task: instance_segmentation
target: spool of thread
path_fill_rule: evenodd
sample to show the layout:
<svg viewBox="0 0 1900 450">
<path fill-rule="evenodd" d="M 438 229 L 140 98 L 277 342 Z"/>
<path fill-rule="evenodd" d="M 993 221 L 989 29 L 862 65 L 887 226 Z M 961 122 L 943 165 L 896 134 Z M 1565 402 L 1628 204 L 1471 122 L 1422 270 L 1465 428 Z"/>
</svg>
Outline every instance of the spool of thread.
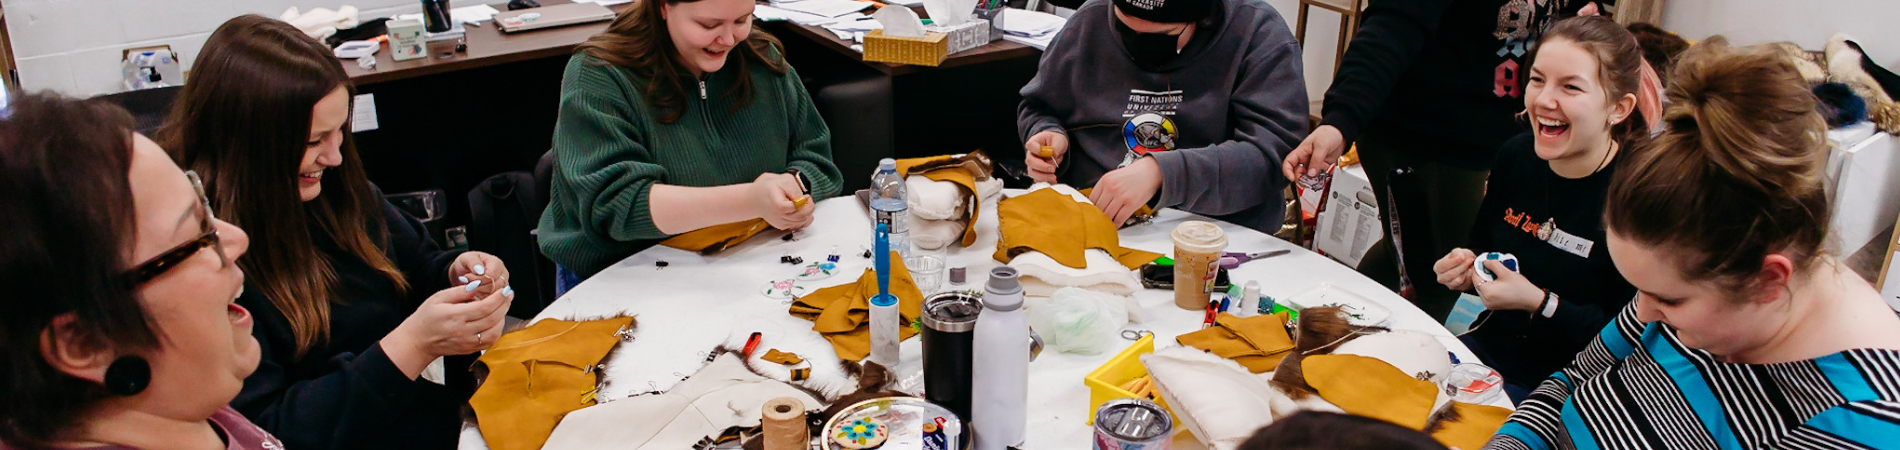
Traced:
<svg viewBox="0 0 1900 450">
<path fill-rule="evenodd" d="M 804 450 L 809 448 L 811 440 L 807 425 L 805 407 L 801 401 L 792 397 L 780 397 L 771 400 L 764 404 L 762 412 L 764 443 L 764 450 Z"/>
</svg>

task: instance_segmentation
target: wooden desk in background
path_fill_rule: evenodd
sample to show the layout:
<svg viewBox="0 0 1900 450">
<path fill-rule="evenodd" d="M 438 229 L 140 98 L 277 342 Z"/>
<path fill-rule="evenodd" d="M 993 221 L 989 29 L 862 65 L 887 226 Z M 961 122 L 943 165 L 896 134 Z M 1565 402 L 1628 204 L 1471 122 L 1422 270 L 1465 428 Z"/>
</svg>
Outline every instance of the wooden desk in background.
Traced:
<svg viewBox="0 0 1900 450">
<path fill-rule="evenodd" d="M 354 64 L 344 63 L 346 71 L 357 86 L 542 58 L 570 56 L 575 47 L 589 38 L 606 30 L 611 21 L 598 22 L 517 33 L 503 33 L 489 21 L 479 25 L 465 26 L 467 51 L 445 59 L 431 57 L 401 61 L 392 60 L 386 44 L 374 56 L 378 60 L 374 69 L 366 70 Z M 807 39 L 857 60 L 865 66 L 889 75 L 899 75 L 985 63 L 1016 58 L 1038 56 L 1040 51 L 1022 44 L 1001 40 L 973 49 L 953 54 L 941 66 L 933 67 L 862 61 L 862 53 L 849 48 L 854 42 L 839 39 L 829 31 L 820 27 L 779 22 L 758 22 L 762 25 L 787 28 L 800 38 Z M 628 3 L 608 7 L 618 14 L 624 12 L 634 4 Z M 920 16 L 928 16 L 921 7 L 914 7 Z M 505 4 L 492 5 L 498 10 L 506 10 Z"/>
<path fill-rule="evenodd" d="M 364 71 L 352 61 L 342 61 L 359 94 L 373 94 L 379 129 L 355 133 L 356 146 L 370 178 L 386 193 L 441 189 L 450 199 L 446 218 L 430 225 L 437 228 L 460 226 L 468 223 L 467 193 L 484 179 L 502 172 L 532 170 L 541 155 L 548 150 L 558 113 L 562 73 L 575 47 L 610 26 L 608 21 L 505 34 L 490 21 L 465 27 L 467 50 L 453 57 L 392 61 L 387 45 L 376 53 L 376 68 Z M 866 117 L 860 108 L 825 114 L 834 135 L 834 156 L 854 188 L 864 185 L 878 158 L 951 153 L 999 146 L 1016 147 L 1014 123 L 1017 90 L 1033 76 L 1038 50 L 1004 40 L 951 56 L 940 68 L 863 62 L 860 54 L 822 28 L 776 22 L 759 24 L 787 44 L 787 56 L 813 93 L 844 77 L 881 77 L 891 85 L 882 117 Z M 620 14 L 634 5 L 630 3 L 609 7 Z M 863 134 L 847 132 L 867 126 L 879 127 Z M 543 4 L 559 4 L 566 0 L 543 0 Z M 493 4 L 494 9 L 506 11 L 506 4 Z M 897 138 L 859 138 L 879 135 Z"/>
<path fill-rule="evenodd" d="M 862 61 L 862 52 L 851 48 L 856 42 L 840 39 L 830 31 L 818 26 L 774 23 L 774 27 L 787 29 L 797 36 L 817 43 L 846 57 L 858 59 L 864 65 L 887 75 L 903 75 L 925 71 L 946 69 L 1026 57 L 1039 57 L 1041 50 L 1006 40 L 1000 40 L 972 49 L 952 54 L 939 66 L 935 67 Z M 911 7 L 921 17 L 929 16 L 921 7 Z"/>
<path fill-rule="evenodd" d="M 876 158 L 834 158 L 846 178 L 848 190 L 868 186 L 868 178 L 856 175 L 874 171 L 877 157 L 907 158 L 984 150 L 1001 159 L 1020 154 L 1021 142 L 1016 133 L 1016 110 L 1021 101 L 1020 90 L 1035 74 L 1042 51 L 1004 39 L 951 55 L 941 65 L 934 67 L 862 61 L 862 53 L 850 47 L 858 43 L 842 39 L 822 27 L 772 21 L 761 26 L 786 43 L 788 61 L 807 79 L 813 96 L 832 131 L 834 153 L 841 155 L 876 155 Z M 928 17 L 921 7 L 913 7 L 920 17 Z"/>
<path fill-rule="evenodd" d="M 358 86 L 455 71 L 486 67 L 536 59 L 557 57 L 566 60 L 576 46 L 589 38 L 606 30 L 611 21 L 596 22 L 516 33 L 502 33 L 491 20 L 478 25 L 465 25 L 466 52 L 444 59 L 429 57 L 404 61 L 393 61 L 387 43 L 375 55 L 378 61 L 374 70 L 365 70 L 352 63 L 344 63 L 346 71 Z M 633 4 L 627 3 L 608 7 L 617 13 L 623 12 Z M 505 4 L 490 5 L 499 11 L 508 11 Z M 549 5 L 569 2 L 558 0 L 548 0 Z"/>
</svg>

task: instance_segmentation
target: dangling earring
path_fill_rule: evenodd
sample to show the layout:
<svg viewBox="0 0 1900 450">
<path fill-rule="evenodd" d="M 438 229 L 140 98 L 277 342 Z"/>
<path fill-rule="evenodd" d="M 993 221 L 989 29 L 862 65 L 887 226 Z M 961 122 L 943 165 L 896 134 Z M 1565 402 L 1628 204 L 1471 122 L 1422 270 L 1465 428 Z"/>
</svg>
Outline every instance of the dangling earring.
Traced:
<svg viewBox="0 0 1900 450">
<path fill-rule="evenodd" d="M 104 378 L 104 383 L 108 392 L 120 396 L 131 396 L 139 394 L 148 386 L 151 378 L 150 366 L 143 358 L 136 356 L 125 356 L 117 359 L 109 365 Z"/>
</svg>

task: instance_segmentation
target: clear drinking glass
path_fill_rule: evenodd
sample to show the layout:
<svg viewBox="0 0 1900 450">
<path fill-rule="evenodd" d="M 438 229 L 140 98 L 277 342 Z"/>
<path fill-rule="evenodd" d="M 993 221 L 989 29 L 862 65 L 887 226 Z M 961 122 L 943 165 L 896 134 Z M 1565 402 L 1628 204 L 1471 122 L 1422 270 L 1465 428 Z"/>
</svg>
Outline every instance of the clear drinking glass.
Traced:
<svg viewBox="0 0 1900 450">
<path fill-rule="evenodd" d="M 944 254 L 941 250 L 931 251 L 916 249 L 911 257 L 905 259 L 904 262 L 919 290 L 926 296 L 938 292 L 942 287 L 945 268 Z"/>
</svg>

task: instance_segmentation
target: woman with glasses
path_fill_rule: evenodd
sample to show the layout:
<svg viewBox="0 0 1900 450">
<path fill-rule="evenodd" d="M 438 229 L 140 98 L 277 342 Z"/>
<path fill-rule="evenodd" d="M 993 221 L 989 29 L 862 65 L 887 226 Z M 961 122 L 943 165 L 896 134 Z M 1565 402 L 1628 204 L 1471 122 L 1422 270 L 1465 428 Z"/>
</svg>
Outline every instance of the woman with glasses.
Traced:
<svg viewBox="0 0 1900 450">
<path fill-rule="evenodd" d="M 89 448 L 266 449 L 284 446 L 227 405 L 259 362 L 258 342 L 251 335 L 252 315 L 234 301 L 243 290 L 244 275 L 232 261 L 247 251 L 247 233 L 212 216 L 194 175 L 180 170 L 154 142 L 132 132 L 132 117 L 115 107 L 44 95 L 16 98 L 0 118 L 0 230 L 0 282 L 9 292 L 0 298 L 0 427 L 0 449 Z"/>
<path fill-rule="evenodd" d="M 368 181 L 352 145 L 348 124 L 353 89 L 338 62 L 323 45 L 282 21 L 244 15 L 227 22 L 211 35 L 194 64 L 193 73 L 160 137 L 179 164 L 203 174 L 212 207 L 224 218 L 260 236 L 241 266 L 249 276 L 247 293 L 237 301 L 256 313 L 262 361 L 232 405 L 295 449 L 368 448 L 454 448 L 461 423 L 458 408 L 471 393 L 418 378 L 437 358 L 479 352 L 498 338 L 513 295 L 500 260 L 479 252 L 454 253 L 437 250 L 420 223 L 389 204 Z M 466 364 L 446 370 L 450 376 L 467 376 Z"/>
</svg>

